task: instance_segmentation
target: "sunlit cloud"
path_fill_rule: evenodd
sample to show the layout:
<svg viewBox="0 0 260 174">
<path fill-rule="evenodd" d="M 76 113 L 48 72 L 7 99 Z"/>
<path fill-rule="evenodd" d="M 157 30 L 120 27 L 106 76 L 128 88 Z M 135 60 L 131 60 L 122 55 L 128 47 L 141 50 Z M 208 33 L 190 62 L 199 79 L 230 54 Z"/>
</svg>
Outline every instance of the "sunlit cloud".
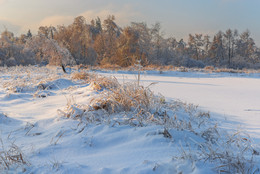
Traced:
<svg viewBox="0 0 260 174">
<path fill-rule="evenodd" d="M 73 16 L 49 16 L 51 17 L 47 17 L 42 20 L 39 24 L 39 26 L 51 26 L 62 25 L 66 25 L 71 24 L 74 18 Z"/>
<path fill-rule="evenodd" d="M 96 19 L 98 16 L 102 20 L 106 19 L 109 15 L 114 15 L 116 18 L 116 22 L 121 26 L 125 26 L 129 24 L 136 18 L 142 18 L 142 14 L 135 12 L 134 11 L 131 7 L 126 5 L 120 9 L 116 8 L 113 6 L 111 6 L 104 8 L 106 10 L 97 10 L 99 9 L 93 10 L 88 10 L 84 12 L 74 16 L 66 16 L 58 15 L 50 16 L 46 17 L 36 24 L 27 25 L 27 26 L 22 28 L 21 30 L 23 33 L 29 30 L 30 29 L 35 33 L 36 33 L 39 27 L 42 26 L 52 26 L 65 25 L 65 26 L 73 23 L 74 18 L 78 16 L 84 16 L 89 24 L 92 19 Z"/>
<path fill-rule="evenodd" d="M 40 26 L 53 26 L 55 27 L 59 25 L 68 25 L 72 23 L 74 18 L 73 16 L 50 16 L 43 19 L 38 23 L 32 23 L 22 26 L 19 32 L 20 33 L 26 33 L 29 29 L 34 33 L 36 34 Z"/>
<path fill-rule="evenodd" d="M 115 8 L 111 6 L 104 8 L 106 10 L 89 10 L 82 13 L 80 15 L 84 16 L 87 20 L 96 19 L 94 18 L 100 17 L 102 21 L 103 20 L 105 19 L 110 15 L 114 15 L 118 24 L 124 26 L 130 24 L 130 22 L 132 22 L 137 18 L 142 19 L 142 14 L 139 13 L 134 11 L 131 6 L 127 6 L 126 4 L 126 6 L 119 8 Z"/>
</svg>

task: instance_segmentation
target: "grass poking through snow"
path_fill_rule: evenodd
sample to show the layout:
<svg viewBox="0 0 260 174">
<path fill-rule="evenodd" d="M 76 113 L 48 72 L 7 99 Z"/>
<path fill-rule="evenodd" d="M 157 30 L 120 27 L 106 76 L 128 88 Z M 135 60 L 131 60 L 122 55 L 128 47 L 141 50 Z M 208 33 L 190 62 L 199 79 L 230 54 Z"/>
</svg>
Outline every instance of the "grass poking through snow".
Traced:
<svg viewBox="0 0 260 174">
<path fill-rule="evenodd" d="M 210 117 L 210 113 L 200 111 L 197 106 L 177 101 L 166 102 L 163 96 L 157 96 L 147 87 L 140 86 L 135 83 L 129 83 L 119 84 L 116 79 L 104 77 L 92 74 L 80 74 L 75 79 L 82 78 L 92 85 L 94 84 L 99 87 L 93 87 L 100 92 L 96 96 L 89 100 L 87 105 L 70 104 L 66 111 L 62 113 L 70 118 L 78 119 L 85 124 L 96 123 L 105 123 L 113 126 L 118 125 L 144 126 L 155 125 L 160 125 L 164 129 L 160 133 L 166 138 L 172 139 L 176 138 L 170 133 L 177 131 L 188 131 L 197 136 L 201 137 L 204 141 L 199 143 L 195 142 L 197 148 L 195 158 L 191 158 L 194 152 L 184 148 L 182 154 L 182 159 L 191 160 L 192 164 L 200 161 L 209 162 L 215 165 L 215 170 L 219 173 L 258 173 L 259 169 L 255 161 L 255 157 L 260 154 L 253 146 L 249 136 L 243 132 L 227 133 L 218 127 L 216 123 L 212 122 Z"/>
</svg>

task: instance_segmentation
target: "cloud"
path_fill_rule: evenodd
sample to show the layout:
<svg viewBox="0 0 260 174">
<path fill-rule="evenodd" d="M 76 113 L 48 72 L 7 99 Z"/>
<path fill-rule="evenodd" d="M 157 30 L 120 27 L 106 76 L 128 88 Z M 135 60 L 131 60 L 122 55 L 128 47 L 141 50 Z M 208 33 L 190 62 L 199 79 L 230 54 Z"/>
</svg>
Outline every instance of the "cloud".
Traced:
<svg viewBox="0 0 260 174">
<path fill-rule="evenodd" d="M 85 17 L 87 20 L 91 20 L 96 18 L 99 17 L 103 20 L 107 18 L 110 15 L 114 15 L 118 24 L 124 26 L 130 24 L 130 22 L 134 21 L 137 19 L 142 19 L 142 15 L 139 13 L 134 11 L 131 6 L 127 5 L 124 6 L 120 8 L 116 8 L 115 6 L 111 6 L 111 5 L 101 10 L 95 9 L 97 10 L 89 10 L 82 13 L 80 15 Z"/>
<path fill-rule="evenodd" d="M 56 15 L 48 16 L 44 18 L 39 22 L 35 23 L 37 22 L 28 23 L 25 25 L 21 24 L 21 27 L 22 26 L 18 32 L 19 34 L 22 33 L 26 33 L 29 29 L 33 32 L 32 33 L 36 34 L 40 26 L 52 26 L 56 27 L 58 25 L 67 25 L 72 24 L 74 19 L 78 16 L 84 16 L 86 19 L 88 24 L 89 22 L 90 24 L 90 20 L 95 19 L 100 16 L 101 20 L 102 20 L 106 19 L 108 15 L 114 15 L 116 18 L 116 23 L 122 27 L 127 25 L 131 23 L 130 22 L 142 19 L 142 15 L 134 11 L 132 6 L 126 5 L 120 8 L 114 5 L 110 5 L 105 7 L 101 9 L 95 9 L 84 11 L 86 12 L 79 13 L 75 15 Z"/>
<path fill-rule="evenodd" d="M 40 26 L 50 26 L 65 25 L 71 24 L 74 18 L 73 16 L 49 16 L 51 17 L 47 17 L 42 20 L 39 25 Z"/>
<path fill-rule="evenodd" d="M 49 26 L 66 25 L 72 24 L 75 17 L 80 16 L 84 16 L 89 24 L 90 20 L 95 19 L 100 16 L 101 20 L 102 20 L 106 19 L 108 15 L 113 15 L 116 17 L 116 21 L 120 26 L 124 26 L 130 24 L 130 22 L 140 18 L 141 14 L 138 13 L 133 10 L 131 6 L 126 5 L 120 8 L 116 8 L 116 7 L 111 5 L 106 7 L 105 8 L 92 10 L 88 10 L 82 13 L 80 13 L 75 16 L 65 16 L 59 15 L 49 16 L 41 20 L 41 22 L 36 25 L 27 26 L 28 29 L 28 27 L 33 31 L 37 31 L 40 25 L 41 26 Z M 23 30 L 26 31 L 25 27 Z"/>
<path fill-rule="evenodd" d="M 30 29 L 33 34 L 37 34 L 37 32 L 40 26 L 53 26 L 55 27 L 59 25 L 68 25 L 72 23 L 74 18 L 73 16 L 67 16 L 53 15 L 55 16 L 51 16 L 43 18 L 40 22 L 34 23 L 27 23 L 26 25 L 22 25 L 18 33 L 25 33 Z"/>
</svg>

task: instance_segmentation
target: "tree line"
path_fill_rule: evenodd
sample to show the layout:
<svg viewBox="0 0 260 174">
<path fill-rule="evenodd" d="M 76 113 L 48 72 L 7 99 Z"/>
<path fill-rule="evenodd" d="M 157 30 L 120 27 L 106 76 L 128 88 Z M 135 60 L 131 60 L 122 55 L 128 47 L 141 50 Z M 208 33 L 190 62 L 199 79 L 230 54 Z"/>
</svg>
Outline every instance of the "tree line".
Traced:
<svg viewBox="0 0 260 174">
<path fill-rule="evenodd" d="M 30 30 L 25 34 L 15 38 L 13 33 L 7 30 L 1 33 L 0 44 L 0 66 L 6 66 L 37 64 L 44 65 L 48 64 L 55 65 L 69 65 L 73 64 L 94 65 L 117 65 L 123 67 L 134 66 L 138 60 L 143 66 L 152 65 L 167 65 L 191 67 L 200 67 L 209 66 L 235 68 L 260 68 L 260 50 L 256 45 L 248 30 L 240 33 L 236 30 L 229 29 L 224 32 L 220 31 L 211 38 L 209 35 L 197 34 L 189 34 L 187 42 L 182 39 L 178 40 L 173 37 L 164 37 L 160 23 L 156 23 L 150 26 L 143 22 L 139 23 L 133 22 L 129 25 L 123 28 L 117 24 L 113 15 L 110 15 L 103 21 L 98 17 L 87 23 L 86 19 L 82 16 L 76 17 L 71 25 L 65 26 L 64 25 L 55 27 L 51 26 L 40 26 L 37 34 L 33 36 Z"/>
</svg>

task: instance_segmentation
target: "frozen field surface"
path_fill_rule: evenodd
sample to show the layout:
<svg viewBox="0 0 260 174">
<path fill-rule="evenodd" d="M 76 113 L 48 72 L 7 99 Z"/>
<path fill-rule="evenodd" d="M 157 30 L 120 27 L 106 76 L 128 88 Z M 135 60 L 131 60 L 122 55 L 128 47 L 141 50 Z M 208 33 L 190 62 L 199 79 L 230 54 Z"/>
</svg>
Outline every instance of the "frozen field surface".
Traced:
<svg viewBox="0 0 260 174">
<path fill-rule="evenodd" d="M 75 74 L 85 70 L 68 69 L 69 74 L 64 74 L 60 68 L 54 67 L 25 67 L 0 68 L 0 173 L 101 173 L 105 174 L 122 173 L 152 173 L 191 173 L 195 174 L 206 173 L 259 173 L 260 161 L 259 155 L 260 149 L 260 74 L 240 74 L 189 72 L 165 72 L 149 71 L 142 73 L 140 82 L 145 97 L 150 96 L 146 110 L 140 103 L 136 108 L 125 110 L 118 104 L 112 112 L 100 103 L 112 97 L 109 89 L 98 84 L 97 76 L 91 80 L 73 78 Z M 118 71 L 96 71 L 95 74 L 116 78 L 121 85 L 130 82 L 136 82 L 136 72 Z M 147 87 L 152 83 L 156 83 L 149 87 L 157 96 L 152 96 Z M 122 89 L 123 94 L 124 85 L 111 90 Z M 137 95 L 131 99 L 136 101 Z"/>
</svg>

